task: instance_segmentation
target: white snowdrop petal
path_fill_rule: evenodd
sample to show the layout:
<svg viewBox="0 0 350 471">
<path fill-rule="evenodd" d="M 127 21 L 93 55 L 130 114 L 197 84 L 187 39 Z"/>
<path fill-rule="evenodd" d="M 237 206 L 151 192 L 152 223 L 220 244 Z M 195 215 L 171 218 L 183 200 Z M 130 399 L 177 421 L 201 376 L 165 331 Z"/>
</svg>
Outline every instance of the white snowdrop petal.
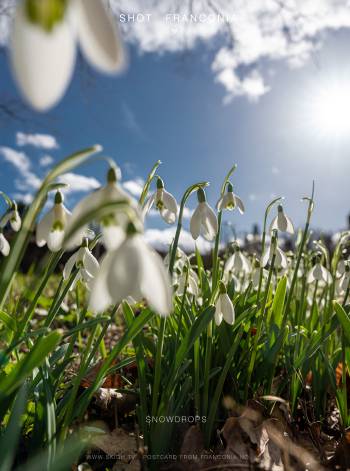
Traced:
<svg viewBox="0 0 350 471">
<path fill-rule="evenodd" d="M 146 201 L 142 209 L 142 213 L 143 219 L 144 219 L 152 207 L 154 203 L 155 199 L 155 193 L 153 193 Z"/>
<path fill-rule="evenodd" d="M 277 222 L 277 226 L 280 231 L 285 232 L 286 232 L 287 228 L 287 220 L 285 216 L 283 211 L 278 211 Z"/>
<path fill-rule="evenodd" d="M 235 202 L 237 206 L 240 213 L 243 214 L 245 211 L 245 207 L 242 200 L 241 199 L 241 198 L 236 195 L 234 195 Z"/>
<path fill-rule="evenodd" d="M 11 219 L 10 222 L 11 228 L 16 232 L 18 232 L 20 230 L 21 226 L 21 219 L 19 218 L 15 218 L 17 219 Z"/>
<path fill-rule="evenodd" d="M 89 306 L 90 310 L 97 313 L 105 311 L 112 303 L 112 298 L 110 295 L 107 284 L 107 277 L 110 271 L 111 264 L 114 262 L 114 252 L 107 252 L 107 253 L 102 260 L 99 271 L 97 275 L 94 279 L 90 287 L 91 291 L 90 293 Z"/>
<path fill-rule="evenodd" d="M 294 234 L 295 230 L 294 232 L 294 226 L 291 220 L 288 216 L 284 216 L 286 217 L 287 225 L 286 232 L 291 233 L 289 234 Z"/>
<path fill-rule="evenodd" d="M 220 296 L 221 298 L 221 304 L 222 314 L 224 319 L 227 323 L 231 325 L 234 323 L 235 319 L 235 315 L 234 308 L 232 302 L 229 297 L 226 293 L 225 293 Z"/>
<path fill-rule="evenodd" d="M 95 67 L 105 73 L 114 73 L 119 71 L 125 66 L 125 53 L 119 33 L 116 22 L 106 8 L 102 0 L 75 0 L 77 20 L 76 22 L 79 41 L 83 52 L 88 61 Z"/>
<path fill-rule="evenodd" d="M 194 240 L 198 239 L 200 233 L 202 221 L 202 217 L 201 208 L 199 204 L 193 213 L 190 222 L 190 231 L 192 236 Z"/>
<path fill-rule="evenodd" d="M 168 224 L 174 224 L 174 223 L 176 220 L 176 213 L 173 212 L 166 208 L 163 208 L 160 212 L 162 219 Z"/>
<path fill-rule="evenodd" d="M 224 199 L 225 195 L 219 199 L 216 205 L 217 210 L 220 211 L 223 209 L 224 209 Z"/>
<path fill-rule="evenodd" d="M 216 236 L 216 234 L 218 230 L 218 223 L 216 215 L 212 208 L 208 205 L 209 204 L 203 203 L 206 204 L 206 208 L 205 213 L 206 211 L 206 217 L 209 222 L 213 232 Z"/>
<path fill-rule="evenodd" d="M 277 230 L 278 229 L 277 222 L 277 215 L 271 222 L 269 230 L 270 234 L 273 230 Z"/>
<path fill-rule="evenodd" d="M 37 225 L 36 234 L 36 242 L 39 247 L 40 247 L 44 246 L 47 242 L 52 226 L 54 222 L 54 214 L 53 207 L 39 222 Z"/>
<path fill-rule="evenodd" d="M 47 245 L 50 251 L 55 252 L 59 251 L 62 247 L 64 236 L 64 231 L 60 230 L 54 230 L 49 233 L 47 241 Z"/>
<path fill-rule="evenodd" d="M 115 250 L 111 252 L 112 258 L 106 279 L 109 293 L 114 303 L 120 302 L 128 296 L 132 296 L 136 299 L 142 298 L 140 286 L 140 262 L 139 255 L 135 241 L 135 236 L 127 239 Z"/>
<path fill-rule="evenodd" d="M 77 260 L 78 254 L 78 252 L 76 252 L 68 259 L 64 267 L 63 272 L 63 279 L 67 280 L 68 279 Z"/>
<path fill-rule="evenodd" d="M 122 242 L 124 241 L 125 237 L 125 232 L 123 228 L 119 226 L 115 225 L 110 225 L 106 226 L 102 225 L 103 242 L 107 250 L 113 250 L 119 247 Z"/>
<path fill-rule="evenodd" d="M 323 278 L 323 272 L 322 268 L 323 268 L 321 264 L 320 263 L 316 263 L 314 267 L 313 272 L 315 280 L 321 281 Z"/>
<path fill-rule="evenodd" d="M 172 299 L 171 280 L 163 264 L 161 257 L 154 251 L 147 247 L 141 236 L 137 236 L 138 250 L 141 266 L 141 276 L 140 280 L 141 284 L 140 288 L 142 293 L 152 307 L 162 316 L 168 316 L 171 312 L 173 308 L 172 303 Z"/>
<path fill-rule="evenodd" d="M 217 326 L 219 326 L 221 323 L 223 318 L 221 306 L 221 297 L 219 296 L 216 302 L 215 306 L 215 310 L 214 319 Z"/>
<path fill-rule="evenodd" d="M 313 268 L 309 270 L 307 277 L 307 283 L 311 283 L 315 281 L 314 270 L 314 268 Z"/>
<path fill-rule="evenodd" d="M 177 202 L 174 196 L 165 190 L 163 190 L 163 201 L 167 209 L 171 212 L 175 214 L 175 218 L 177 216 L 178 208 Z"/>
<path fill-rule="evenodd" d="M 47 32 L 41 27 L 31 22 L 26 16 L 24 2 L 20 2 L 17 7 L 10 42 L 11 63 L 19 87 L 26 100 L 37 110 L 44 111 L 55 105 L 62 97 L 69 83 L 74 69 L 76 48 L 74 36 L 66 18 L 56 24 L 51 32 Z"/>
<path fill-rule="evenodd" d="M 0 237 L 0 250 L 3 256 L 8 256 L 10 252 L 10 246 L 7 240 L 3 234 L 1 232 Z"/>
<path fill-rule="evenodd" d="M 83 263 L 85 268 L 92 277 L 96 276 L 98 272 L 100 267 L 99 263 L 92 253 L 86 248 L 85 253 L 83 260 Z"/>
<path fill-rule="evenodd" d="M 262 257 L 261 262 L 263 267 L 264 267 L 268 264 L 270 257 L 271 247 L 268 247 L 265 251 Z"/>
</svg>

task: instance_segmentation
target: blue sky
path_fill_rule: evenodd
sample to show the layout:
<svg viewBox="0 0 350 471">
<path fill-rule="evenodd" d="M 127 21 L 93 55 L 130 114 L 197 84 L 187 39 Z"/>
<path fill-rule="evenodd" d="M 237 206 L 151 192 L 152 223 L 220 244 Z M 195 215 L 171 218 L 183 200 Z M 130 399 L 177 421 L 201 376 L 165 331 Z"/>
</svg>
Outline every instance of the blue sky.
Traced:
<svg viewBox="0 0 350 471">
<path fill-rule="evenodd" d="M 225 88 L 217 82 L 212 68 L 215 52 L 212 44 L 197 44 L 186 52 L 142 52 L 137 44 L 129 45 L 129 66 L 121 77 L 107 77 L 100 75 L 80 60 L 67 93 L 58 106 L 48 113 L 40 114 L 28 109 L 24 122 L 1 117 L 1 145 L 26 154 L 31 163 L 29 171 L 41 178 L 48 167 L 39 164 L 41 157 L 49 155 L 55 162 L 70 153 L 98 142 L 104 147 L 104 155 L 114 158 L 122 170 L 124 182 L 144 178 L 155 161 L 160 158 L 163 163 L 159 171 L 168 189 L 179 199 L 187 186 L 197 181 L 206 180 L 211 182 L 207 194 L 211 205 L 217 201 L 220 184 L 228 168 L 234 163 L 239 164 L 233 180 L 235 190 L 246 203 L 246 214 L 242 216 L 235 212 L 226 217 L 236 225 L 238 231 L 249 230 L 254 222 L 261 223 L 265 206 L 274 195 L 285 195 L 285 209 L 298 226 L 303 223 L 306 207 L 299 199 L 310 192 L 313 178 L 316 183 L 316 207 L 313 219 L 313 226 L 326 230 L 344 228 L 349 210 L 350 140 L 347 136 L 336 137 L 310 123 L 309 114 L 319 85 L 333 77 L 341 77 L 342 83 L 350 82 L 349 53 L 350 31 L 341 28 L 324 38 L 322 45 L 302 67 L 292 69 L 283 61 L 259 60 L 259 70 L 266 78 L 270 90 L 254 102 L 246 96 L 236 96 L 229 104 L 224 104 Z M 33 189 L 23 187 L 23 177 L 12 163 L 1 157 L 0 183 L 1 189 L 14 195 L 30 193 Z M 16 140 L 18 131 L 27 135 L 44 134 L 54 136 L 58 148 L 39 148 L 32 145 L 18 146 Z M 6 52 L 0 55 L 1 85 L 1 97 L 19 98 L 9 70 Z M 93 178 L 104 183 L 105 163 L 95 162 L 79 168 L 75 173 L 88 177 L 92 189 L 95 184 Z M 147 227 L 166 228 L 158 218 L 150 216 Z M 75 192 L 67 195 L 67 206 L 72 206 L 82 194 Z M 188 204 L 195 207 L 195 197 Z"/>
</svg>

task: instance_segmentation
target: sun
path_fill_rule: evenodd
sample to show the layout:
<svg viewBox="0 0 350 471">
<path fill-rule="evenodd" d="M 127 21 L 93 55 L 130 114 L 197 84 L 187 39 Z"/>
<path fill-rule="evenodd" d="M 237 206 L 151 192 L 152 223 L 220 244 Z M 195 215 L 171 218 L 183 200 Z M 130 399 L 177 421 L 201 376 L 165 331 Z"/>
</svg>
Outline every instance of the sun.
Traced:
<svg viewBox="0 0 350 471">
<path fill-rule="evenodd" d="M 333 80 L 319 84 L 313 92 L 308 107 L 309 114 L 308 121 L 314 131 L 322 136 L 332 138 L 350 138 L 350 80 Z"/>
</svg>

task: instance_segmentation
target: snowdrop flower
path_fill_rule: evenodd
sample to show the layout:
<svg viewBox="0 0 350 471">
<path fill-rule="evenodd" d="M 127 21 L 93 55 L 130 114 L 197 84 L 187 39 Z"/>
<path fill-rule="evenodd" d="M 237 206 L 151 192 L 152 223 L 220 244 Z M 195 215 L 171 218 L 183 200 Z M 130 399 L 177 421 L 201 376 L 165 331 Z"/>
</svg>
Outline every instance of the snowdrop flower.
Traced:
<svg viewBox="0 0 350 471">
<path fill-rule="evenodd" d="M 216 206 L 219 211 L 226 209 L 231 211 L 235 209 L 237 207 L 240 213 L 243 214 L 245 210 L 244 204 L 243 204 L 242 200 L 238 196 L 233 193 L 233 185 L 229 182 L 227 186 L 227 191 L 225 195 L 220 198 Z"/>
<path fill-rule="evenodd" d="M 53 208 L 45 215 L 37 225 L 36 236 L 36 242 L 39 247 L 43 247 L 46 243 L 50 251 L 55 252 L 59 251 L 62 247 L 66 227 L 68 222 L 71 217 L 71 213 L 67 210 L 63 204 L 63 197 L 61 192 L 57 190 L 55 197 Z"/>
<path fill-rule="evenodd" d="M 247 274 L 251 272 L 251 264 L 247 257 L 242 253 L 237 244 L 234 248 L 234 252 L 227 260 L 225 266 L 224 271 L 232 271 L 233 273 L 240 274 L 242 273 Z"/>
<path fill-rule="evenodd" d="M 18 3 L 16 10 L 10 43 L 10 48 L 12 68 L 17 82 L 22 93 L 28 102 L 37 110 L 44 111 L 55 105 L 62 97 L 68 85 L 73 73 L 76 55 L 76 44 L 78 39 L 82 51 L 87 60 L 95 67 L 103 72 L 109 73 L 119 71 L 124 64 L 124 53 L 116 24 L 104 5 L 103 0 L 76 0 L 68 2 L 64 0 L 25 0 Z"/>
<path fill-rule="evenodd" d="M 85 214 L 98 208 L 104 203 L 125 201 L 128 204 L 137 212 L 137 202 L 127 194 L 117 182 L 117 178 L 118 168 L 110 167 L 107 174 L 107 184 L 103 187 L 90 194 L 81 200 L 74 209 L 69 224 L 69 230 Z M 118 247 L 125 238 L 125 228 L 129 221 L 128 215 L 120 211 L 115 211 L 104 217 L 99 221 L 101 228 L 103 238 L 102 239 L 107 250 L 112 250 Z M 88 228 L 83 226 L 67 241 L 66 245 L 68 249 L 78 245 Z"/>
<path fill-rule="evenodd" d="M 337 265 L 337 275 L 338 277 L 343 275 L 345 273 L 346 267 L 346 263 L 344 259 L 340 259 Z"/>
<path fill-rule="evenodd" d="M 99 264 L 98 262 L 89 249 L 88 244 L 88 240 L 86 237 L 83 242 L 81 247 L 69 258 L 65 265 L 63 272 L 63 279 L 66 280 L 69 278 L 74 267 L 78 268 L 78 272 L 70 288 L 71 291 L 78 280 L 80 280 L 85 283 L 88 289 L 91 289 L 91 285 L 92 281 L 97 274 L 99 269 Z"/>
<path fill-rule="evenodd" d="M 133 223 L 129 223 L 126 233 L 126 237 L 119 247 L 107 253 L 103 259 L 99 272 L 92 284 L 90 300 L 90 310 L 97 312 L 102 312 L 112 303 L 118 303 L 130 296 L 138 301 L 144 298 L 154 310 L 164 317 L 172 312 L 172 297 L 171 282 L 167 271 L 160 256 L 147 245 L 142 235 L 137 232 Z"/>
<path fill-rule="evenodd" d="M 264 268 L 268 264 L 272 264 L 273 255 L 275 254 L 274 268 L 279 269 L 286 269 L 288 266 L 288 262 L 287 257 L 283 251 L 278 247 L 277 238 L 277 231 L 273 229 L 273 235 L 271 241 L 271 245 L 267 247 L 262 257 L 261 263 Z"/>
<path fill-rule="evenodd" d="M 280 231 L 282 232 L 286 232 L 292 234 L 294 234 L 294 227 L 292 222 L 289 217 L 285 215 L 282 205 L 278 205 L 278 212 L 277 216 L 273 219 L 270 225 L 270 232 L 271 232 L 275 229 Z"/>
<path fill-rule="evenodd" d="M 190 231 L 194 240 L 198 239 L 199 235 L 202 234 L 205 239 L 209 241 L 214 240 L 218 230 L 218 224 L 216 216 L 213 210 L 206 201 L 205 191 L 201 188 L 197 191 L 198 205 L 193 214 L 190 221 Z"/>
<path fill-rule="evenodd" d="M 260 274 L 261 270 L 260 263 L 257 259 L 254 264 L 254 269 L 252 273 L 252 285 L 254 289 L 257 289 L 259 285 L 260 279 Z M 268 275 L 268 271 L 266 269 L 262 268 L 262 281 L 264 281 L 266 280 Z"/>
<path fill-rule="evenodd" d="M 177 246 L 175 257 L 175 261 L 174 268 L 178 268 L 181 270 L 183 269 L 184 265 L 189 263 L 189 260 L 187 256 L 183 250 L 178 247 Z M 168 268 L 169 268 L 171 252 L 169 251 L 165 257 L 164 260 L 164 265 Z"/>
<path fill-rule="evenodd" d="M 0 232 L 0 251 L 3 256 L 8 256 L 10 252 L 10 246 L 8 242 L 2 232 Z"/>
<path fill-rule="evenodd" d="M 232 302 L 227 293 L 224 283 L 220 282 L 220 292 L 215 305 L 215 313 L 214 317 L 216 325 L 219 326 L 224 319 L 230 326 L 234 323 L 235 319 L 235 313 L 234 308 Z"/>
<path fill-rule="evenodd" d="M 15 201 L 12 201 L 12 206 L 7 212 L 1 220 L 0 226 L 4 228 L 9 221 L 11 227 L 13 231 L 17 232 L 20 230 L 21 226 L 22 223 L 21 218 L 18 212 L 17 205 Z"/>
<path fill-rule="evenodd" d="M 307 277 L 307 283 L 311 283 L 315 281 L 320 281 L 325 283 L 326 284 L 330 284 L 332 281 L 332 277 L 330 273 L 321 263 L 321 258 L 322 257 L 318 256 L 315 264 L 309 271 Z"/>
<path fill-rule="evenodd" d="M 344 272 L 340 279 L 338 280 L 336 284 L 337 292 L 340 295 L 345 294 L 349 286 L 350 282 L 350 265 L 346 263 L 345 267 Z"/>
<path fill-rule="evenodd" d="M 176 287 L 176 291 L 179 296 L 183 296 L 185 292 L 195 296 L 199 296 L 198 282 L 198 278 L 194 271 L 190 269 L 190 271 L 187 266 L 184 266 L 182 273 L 177 271 L 176 281 L 175 283 Z"/>
<path fill-rule="evenodd" d="M 164 183 L 162 179 L 158 177 L 157 182 L 157 189 L 155 193 L 151 195 L 144 205 L 143 212 L 144 218 L 153 205 L 154 205 L 159 212 L 162 218 L 165 222 L 169 224 L 173 224 L 176 220 L 178 211 L 178 206 L 175 197 L 164 189 Z"/>
</svg>

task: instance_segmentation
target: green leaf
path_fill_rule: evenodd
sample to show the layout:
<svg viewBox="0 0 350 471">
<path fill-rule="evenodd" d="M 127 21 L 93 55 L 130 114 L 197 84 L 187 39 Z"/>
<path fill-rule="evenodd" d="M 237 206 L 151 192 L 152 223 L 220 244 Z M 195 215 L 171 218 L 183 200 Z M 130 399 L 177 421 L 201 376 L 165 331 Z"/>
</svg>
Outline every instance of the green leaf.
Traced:
<svg viewBox="0 0 350 471">
<path fill-rule="evenodd" d="M 19 387 L 32 372 L 36 368 L 40 366 L 45 360 L 46 356 L 50 354 L 55 348 L 61 337 L 57 332 L 53 332 L 45 337 L 41 338 L 36 342 L 31 351 L 22 358 L 14 367 L 9 374 L 3 373 L 0 377 L 0 398 L 3 398 L 8 395 Z"/>
<path fill-rule="evenodd" d="M 25 410 L 27 394 L 26 386 L 24 384 L 17 395 L 11 414 L 9 421 L 6 427 L 5 431 L 1 437 L 0 444 L 1 467 L 1 471 L 10 471 L 12 468 L 13 462 L 16 455 L 17 447 L 22 426 L 21 417 Z"/>
<path fill-rule="evenodd" d="M 15 332 L 16 330 L 16 323 L 15 319 L 2 310 L 0 310 L 0 319 L 9 331 Z"/>
<path fill-rule="evenodd" d="M 350 319 L 344 308 L 337 302 L 333 300 L 333 304 L 336 314 L 336 315 L 342 327 L 346 341 L 350 347 Z"/>
<path fill-rule="evenodd" d="M 98 144 L 85 149 L 84 149 L 73 154 L 64 159 L 55 166 L 49 173 L 45 180 L 52 181 L 62 174 L 67 172 L 71 170 L 80 165 L 86 161 L 94 154 L 100 152 L 103 148 Z"/>
<path fill-rule="evenodd" d="M 287 283 L 287 277 L 283 276 L 278 283 L 271 310 L 272 310 L 272 314 L 273 318 L 275 324 L 280 328 L 282 324 L 283 309 L 286 295 Z"/>
<path fill-rule="evenodd" d="M 181 343 L 180 347 L 176 354 L 174 365 L 175 371 L 179 368 L 184 360 L 187 353 L 192 347 L 195 341 L 205 330 L 207 326 L 214 316 L 215 310 L 215 306 L 210 306 L 201 313 L 199 315 Z"/>
</svg>

